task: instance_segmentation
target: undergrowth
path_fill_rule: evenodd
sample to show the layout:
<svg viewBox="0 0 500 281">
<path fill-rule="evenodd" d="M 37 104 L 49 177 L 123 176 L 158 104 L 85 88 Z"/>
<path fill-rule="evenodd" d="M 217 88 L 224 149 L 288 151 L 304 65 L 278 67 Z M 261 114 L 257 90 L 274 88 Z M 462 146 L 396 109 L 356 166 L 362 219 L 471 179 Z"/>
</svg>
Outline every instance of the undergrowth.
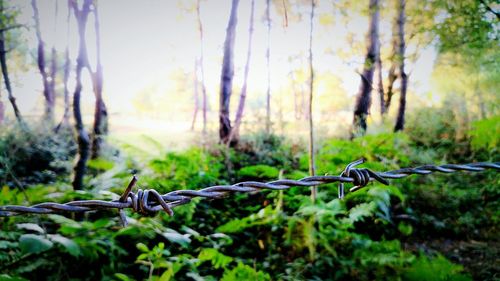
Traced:
<svg viewBox="0 0 500 281">
<path fill-rule="evenodd" d="M 337 199 L 337 184 L 320 185 L 317 202 L 311 203 L 308 188 L 293 188 L 283 191 L 264 191 L 254 194 L 236 194 L 222 200 L 194 200 L 189 204 L 175 208 L 173 218 L 162 212 L 154 217 L 144 217 L 128 212 L 130 225 L 121 228 L 115 211 L 89 212 L 82 220 L 66 214 L 0 218 L 0 280 L 82 279 L 87 280 L 377 280 L 468 280 L 474 279 L 493 280 L 498 277 L 499 267 L 483 259 L 468 260 L 467 246 L 474 245 L 474 250 L 489 253 L 485 258 L 494 258 L 499 249 L 487 245 L 498 245 L 499 199 L 499 179 L 494 171 L 475 174 L 416 176 L 401 180 L 393 180 L 388 187 L 375 183 L 354 193 L 349 193 L 344 200 Z M 61 145 L 56 138 L 22 136 L 13 131 L 1 134 L 0 144 L 5 152 L 0 160 L 19 170 L 7 171 L 5 167 L 0 171 L 1 188 L 0 205 L 37 203 L 49 200 L 64 202 L 74 197 L 111 200 L 118 198 L 133 173 L 138 173 L 140 188 L 154 188 L 163 193 L 178 189 L 199 189 L 207 186 L 248 180 L 267 181 L 281 177 L 297 179 L 307 175 L 307 154 L 303 145 L 291 143 L 281 137 L 258 134 L 243 140 L 239 147 L 227 153 L 224 147 L 212 146 L 208 149 L 194 148 L 181 152 L 167 152 L 140 163 L 117 153 L 110 153 L 108 157 L 90 162 L 91 174 L 86 180 L 87 190 L 76 193 L 71 190 L 67 181 L 56 175 L 68 175 L 67 164 L 75 144 Z M 317 174 L 339 174 L 348 162 L 361 158 L 367 159 L 365 167 L 380 171 L 431 163 L 483 161 L 498 161 L 498 118 L 476 122 L 466 137 L 460 139 L 441 124 L 417 124 L 408 128 L 408 133 L 371 135 L 351 140 L 326 140 L 317 153 Z M 48 162 L 37 163 L 37 169 L 27 169 L 31 158 L 42 157 Z M 31 202 L 26 201 L 22 192 L 13 182 L 14 177 L 21 181 Z M 6 152 L 15 149 L 24 157 L 14 157 Z M 462 256 L 456 256 L 456 248 L 465 249 Z M 57 153 L 65 148 L 64 157 Z M 52 173 L 50 177 L 39 176 Z"/>
</svg>

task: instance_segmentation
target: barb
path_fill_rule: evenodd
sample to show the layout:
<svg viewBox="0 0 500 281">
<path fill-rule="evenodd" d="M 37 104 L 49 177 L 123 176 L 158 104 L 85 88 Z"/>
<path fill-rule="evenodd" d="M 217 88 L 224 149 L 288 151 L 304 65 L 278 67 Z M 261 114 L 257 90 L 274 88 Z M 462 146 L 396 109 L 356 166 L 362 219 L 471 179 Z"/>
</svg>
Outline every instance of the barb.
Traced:
<svg viewBox="0 0 500 281">
<path fill-rule="evenodd" d="M 348 164 L 340 176 L 311 176 L 296 180 L 284 179 L 267 182 L 248 181 L 229 185 L 220 185 L 212 186 L 198 190 L 177 190 L 162 195 L 153 189 L 138 189 L 136 194 L 132 190 L 138 179 L 134 176 L 120 199 L 111 201 L 95 200 L 82 200 L 63 203 L 45 202 L 28 207 L 15 205 L 0 206 L 0 216 L 11 216 L 25 214 L 48 214 L 62 212 L 84 212 L 107 209 L 119 209 L 121 222 L 126 226 L 126 218 L 123 210 L 129 208 L 138 213 L 145 215 L 153 215 L 160 211 L 164 211 L 172 216 L 174 207 L 189 203 L 193 198 L 200 197 L 212 199 L 222 198 L 233 193 L 246 193 L 259 191 L 263 189 L 274 190 L 282 190 L 294 187 L 307 187 L 339 182 L 338 192 L 340 198 L 344 198 L 344 183 L 350 183 L 354 186 L 348 191 L 353 192 L 367 186 L 370 182 L 375 181 L 388 185 L 387 179 L 399 179 L 413 175 L 427 175 L 435 172 L 446 173 L 453 173 L 459 171 L 479 172 L 487 169 L 500 170 L 500 162 L 491 163 L 485 162 L 465 164 L 425 165 L 414 168 L 406 168 L 384 172 L 377 172 L 364 168 L 354 168 L 363 163 L 365 159 L 361 159 Z"/>
</svg>

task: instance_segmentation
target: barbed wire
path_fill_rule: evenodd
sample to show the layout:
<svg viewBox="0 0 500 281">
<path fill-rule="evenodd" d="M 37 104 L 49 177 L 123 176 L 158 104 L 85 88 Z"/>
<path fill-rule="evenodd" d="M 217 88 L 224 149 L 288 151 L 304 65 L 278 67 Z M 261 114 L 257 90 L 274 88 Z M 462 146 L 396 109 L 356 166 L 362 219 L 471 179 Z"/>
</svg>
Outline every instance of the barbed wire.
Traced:
<svg viewBox="0 0 500 281">
<path fill-rule="evenodd" d="M 137 182 L 137 176 L 133 176 L 131 181 L 119 199 L 110 201 L 98 200 L 80 200 L 63 203 L 47 202 L 29 206 L 12 205 L 0 206 L 0 217 L 4 217 L 25 214 L 49 214 L 63 212 L 70 212 L 81 213 L 95 210 L 112 209 L 118 209 L 123 226 L 128 223 L 123 209 L 131 209 L 135 212 L 145 215 L 153 215 L 163 210 L 172 217 L 174 207 L 189 203 L 194 198 L 199 197 L 213 199 L 222 198 L 229 194 L 236 193 L 249 193 L 259 191 L 263 189 L 272 190 L 284 190 L 293 187 L 308 187 L 339 182 L 338 195 L 341 200 L 345 196 L 344 183 L 350 183 L 354 186 L 348 190 L 353 192 L 364 187 L 374 180 L 388 186 L 388 179 L 399 179 L 413 175 L 427 175 L 435 172 L 450 173 L 461 171 L 479 172 L 487 169 L 500 170 L 500 162 L 485 162 L 462 164 L 425 165 L 414 168 L 406 168 L 383 172 L 376 172 L 366 168 L 354 168 L 358 165 L 364 163 L 364 158 L 348 164 L 339 176 L 309 176 L 299 180 L 281 179 L 268 182 L 248 181 L 238 183 L 231 185 L 219 185 L 207 187 L 199 190 L 177 190 L 162 195 L 154 189 L 138 189 L 136 193 L 132 191 Z"/>
</svg>

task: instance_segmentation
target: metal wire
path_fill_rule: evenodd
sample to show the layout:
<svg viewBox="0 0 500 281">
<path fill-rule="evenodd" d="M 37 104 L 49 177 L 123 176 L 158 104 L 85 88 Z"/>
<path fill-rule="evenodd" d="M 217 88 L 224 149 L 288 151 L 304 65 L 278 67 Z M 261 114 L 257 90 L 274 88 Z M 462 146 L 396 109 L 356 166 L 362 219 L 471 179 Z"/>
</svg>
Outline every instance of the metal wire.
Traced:
<svg viewBox="0 0 500 281">
<path fill-rule="evenodd" d="M 384 172 L 377 172 L 364 168 L 354 168 L 358 165 L 364 163 L 364 158 L 348 164 L 340 176 L 312 176 L 303 178 L 299 180 L 282 179 L 268 182 L 247 181 L 229 185 L 220 185 L 212 186 L 198 190 L 177 190 L 162 195 L 153 189 L 138 189 L 136 193 L 132 191 L 137 181 L 135 175 L 120 198 L 112 201 L 94 200 L 82 200 L 63 203 L 47 202 L 29 206 L 10 205 L 0 206 L 0 216 L 11 216 L 25 214 L 47 214 L 63 212 L 85 212 L 106 209 L 118 209 L 122 223 L 126 225 L 126 217 L 123 210 L 129 208 L 138 213 L 145 215 L 153 215 L 160 211 L 164 211 L 172 216 L 173 214 L 172 208 L 189 203 L 193 198 L 200 197 L 212 199 L 222 198 L 229 194 L 236 193 L 246 193 L 259 191 L 263 189 L 274 190 L 282 190 L 294 187 L 307 187 L 339 182 L 339 198 L 344 198 L 344 183 L 352 183 L 353 187 L 348 191 L 353 192 L 362 188 L 374 181 L 387 185 L 387 179 L 400 179 L 412 175 L 427 175 L 435 172 L 452 173 L 459 171 L 466 171 L 477 172 L 487 169 L 500 170 L 500 162 L 491 163 L 487 162 L 464 164 L 425 165 L 414 168 L 406 168 Z"/>
</svg>

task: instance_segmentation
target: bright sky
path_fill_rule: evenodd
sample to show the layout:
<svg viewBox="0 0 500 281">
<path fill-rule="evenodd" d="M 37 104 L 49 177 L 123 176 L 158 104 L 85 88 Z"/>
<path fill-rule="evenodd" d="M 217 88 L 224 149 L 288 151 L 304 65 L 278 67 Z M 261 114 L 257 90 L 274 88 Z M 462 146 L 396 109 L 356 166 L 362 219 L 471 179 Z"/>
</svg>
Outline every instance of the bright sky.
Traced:
<svg viewBox="0 0 500 281">
<path fill-rule="evenodd" d="M 199 43 L 195 11 L 185 11 L 196 1 L 154 0 L 99 0 L 99 7 L 102 43 L 101 51 L 104 70 L 104 96 L 111 114 L 134 114 L 135 108 L 131 101 L 145 91 L 152 91 L 175 98 L 179 95 L 192 95 L 192 88 L 177 93 L 171 73 L 181 69 L 187 73 L 193 70 L 195 57 L 199 52 Z M 363 51 L 357 56 L 346 57 L 341 53 L 354 53 L 347 41 L 348 33 L 356 34 L 355 39 L 361 43 L 368 28 L 366 16 L 353 12 L 347 25 L 330 1 L 321 0 L 317 6 L 313 46 L 315 70 L 319 73 L 329 71 L 338 76 L 342 82 L 341 89 L 332 89 L 332 93 L 339 90 L 351 95 L 356 94 L 359 84 L 359 77 L 356 72 L 361 68 Z M 288 74 L 291 68 L 300 66 L 300 59 L 290 64 L 289 56 L 301 55 L 303 68 L 307 65 L 307 55 L 310 7 L 296 8 L 288 12 L 302 14 L 302 20 L 289 22 L 287 28 L 283 24 L 283 16 L 278 13 L 274 4 L 271 9 L 272 26 L 271 51 L 272 91 L 279 91 L 288 85 Z M 230 0 L 210 0 L 201 2 L 202 23 L 205 33 L 205 70 L 207 87 L 214 109 L 217 105 L 223 42 L 230 9 Z M 263 104 L 265 99 L 266 79 L 266 68 L 265 51 L 267 40 L 267 32 L 265 22 L 265 0 L 256 0 L 255 27 L 249 82 L 249 104 Z M 61 53 L 66 45 L 66 1 L 59 0 L 58 8 L 57 27 L 54 29 L 54 14 L 56 7 L 54 0 L 38 0 L 43 35 L 49 48 L 54 44 Z M 41 110 L 42 90 L 41 78 L 32 60 L 30 71 L 16 75 L 14 93 L 18 98 L 22 112 Z M 429 92 L 430 77 L 435 57 L 435 50 L 430 47 L 422 51 L 417 63 L 408 65 L 410 76 L 410 91 L 418 96 Z M 236 69 L 235 84 L 241 85 L 243 69 L 246 57 L 250 0 L 241 0 L 238 12 L 238 22 L 236 39 L 235 64 Z M 21 21 L 33 26 L 31 2 L 27 0 L 12 0 L 12 4 L 22 8 Z M 95 59 L 93 18 L 89 18 L 88 33 L 88 42 L 91 62 Z M 72 14 L 70 46 L 74 61 L 77 50 L 77 35 Z M 35 54 L 36 44 L 34 28 L 24 32 L 29 48 Z M 391 18 L 387 17 L 382 23 L 383 42 L 389 42 Z M 84 108 L 91 113 L 93 96 L 88 85 L 84 97 Z M 319 18 L 334 19 L 333 24 L 325 25 L 319 23 Z M 237 94 L 231 102 L 237 104 Z M 73 90 L 74 80 L 73 76 L 70 85 Z"/>
</svg>

